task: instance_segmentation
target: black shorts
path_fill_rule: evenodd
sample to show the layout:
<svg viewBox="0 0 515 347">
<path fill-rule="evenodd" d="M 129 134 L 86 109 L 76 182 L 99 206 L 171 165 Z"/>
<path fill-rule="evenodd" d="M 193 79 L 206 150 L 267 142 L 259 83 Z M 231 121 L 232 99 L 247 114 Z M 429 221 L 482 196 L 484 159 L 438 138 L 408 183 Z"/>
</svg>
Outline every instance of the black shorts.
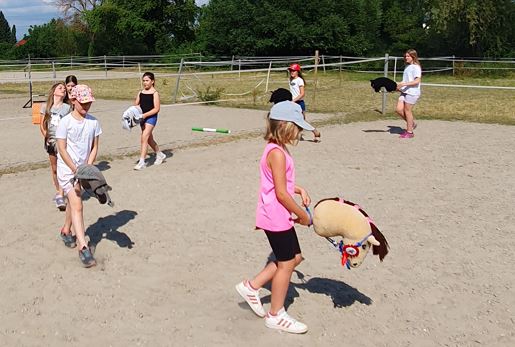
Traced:
<svg viewBox="0 0 515 347">
<path fill-rule="evenodd" d="M 290 229 L 285 231 L 277 232 L 273 232 L 264 230 L 277 261 L 286 261 L 294 259 L 295 255 L 301 253 L 299 242 L 296 233 L 294 226 Z"/>
</svg>

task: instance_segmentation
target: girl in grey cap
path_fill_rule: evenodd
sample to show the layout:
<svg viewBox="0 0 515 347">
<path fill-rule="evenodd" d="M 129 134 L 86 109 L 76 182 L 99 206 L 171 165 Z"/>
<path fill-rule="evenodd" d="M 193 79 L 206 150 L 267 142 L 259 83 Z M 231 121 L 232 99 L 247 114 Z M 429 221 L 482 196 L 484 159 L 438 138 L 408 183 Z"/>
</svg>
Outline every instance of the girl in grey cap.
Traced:
<svg viewBox="0 0 515 347">
<path fill-rule="evenodd" d="M 265 318 L 265 324 L 268 328 L 281 330 L 291 333 L 304 333 L 308 330 L 307 326 L 291 317 L 284 309 L 284 302 L 293 270 L 303 259 L 294 224 L 311 225 L 310 217 L 304 208 L 297 204 L 293 197 L 295 193 L 301 196 L 302 204 L 306 207 L 310 204 L 311 200 L 306 190 L 295 184 L 295 169 L 293 159 L 285 145 L 297 145 L 302 129 L 311 131 L 315 129 L 304 120 L 300 106 L 292 101 L 282 101 L 273 106 L 267 118 L 267 128 L 265 138 L 267 144 L 261 157 L 260 164 L 260 189 L 256 213 L 256 229 L 262 229 L 265 233 L 275 257 L 275 261 L 271 261 L 252 280 L 245 280 L 236 285 L 236 290 L 249 305 L 256 315 Z M 261 303 L 259 295 L 259 289 L 271 281 L 271 306 L 267 314 Z"/>
</svg>

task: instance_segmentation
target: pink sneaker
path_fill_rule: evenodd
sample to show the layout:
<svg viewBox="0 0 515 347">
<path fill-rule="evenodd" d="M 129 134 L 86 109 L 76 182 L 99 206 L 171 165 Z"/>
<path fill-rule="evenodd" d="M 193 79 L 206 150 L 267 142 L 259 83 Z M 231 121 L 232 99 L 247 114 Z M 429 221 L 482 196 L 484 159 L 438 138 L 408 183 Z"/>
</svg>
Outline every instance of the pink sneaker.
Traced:
<svg viewBox="0 0 515 347">
<path fill-rule="evenodd" d="M 401 138 L 412 138 L 414 137 L 414 133 L 410 132 L 412 133 L 405 131 L 398 137 Z"/>
</svg>

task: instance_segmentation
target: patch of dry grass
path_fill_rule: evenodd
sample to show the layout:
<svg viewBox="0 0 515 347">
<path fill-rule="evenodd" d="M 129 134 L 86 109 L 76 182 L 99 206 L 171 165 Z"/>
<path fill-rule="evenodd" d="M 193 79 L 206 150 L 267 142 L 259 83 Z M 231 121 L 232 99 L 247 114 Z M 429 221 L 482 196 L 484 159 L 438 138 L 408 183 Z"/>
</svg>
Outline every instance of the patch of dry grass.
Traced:
<svg viewBox="0 0 515 347">
<path fill-rule="evenodd" d="M 425 86 L 420 100 L 413 111 L 418 119 L 460 120 L 464 121 L 515 125 L 515 90 L 505 90 L 458 88 Z M 369 80 L 378 76 L 347 72 L 319 72 L 317 88 L 315 93 L 314 72 L 306 72 L 306 101 L 309 112 L 332 113 L 339 115 L 334 121 L 342 122 L 372 120 L 385 117 L 381 115 L 382 96 L 378 93 L 374 93 L 369 84 Z M 270 107 L 268 101 L 270 93 L 265 91 L 266 81 L 266 73 L 240 73 L 235 72 L 230 74 L 208 74 L 184 75 L 181 80 L 180 87 L 177 97 L 178 102 L 190 102 L 199 101 L 199 97 L 209 88 L 213 90 L 224 90 L 220 98 L 233 100 L 220 102 L 222 106 L 266 109 Z M 127 79 L 113 79 L 81 80 L 93 88 L 96 97 L 106 99 L 133 99 L 140 88 L 140 81 L 136 77 Z M 515 87 L 515 74 L 507 74 L 501 78 L 483 77 L 470 77 L 428 74 L 422 78 L 425 83 L 482 85 L 489 86 L 493 85 Z M 155 71 L 157 75 L 156 88 L 160 91 L 162 103 L 172 103 L 175 92 L 176 77 Z M 268 86 L 269 91 L 281 87 L 288 88 L 286 73 L 272 73 Z M 2 92 L 19 93 L 27 93 L 27 84 L 2 84 Z M 395 117 L 394 108 L 398 97 L 398 93 L 389 93 L 387 97 L 386 117 Z M 34 94 L 46 94 L 51 82 L 36 82 L 33 86 Z"/>
</svg>

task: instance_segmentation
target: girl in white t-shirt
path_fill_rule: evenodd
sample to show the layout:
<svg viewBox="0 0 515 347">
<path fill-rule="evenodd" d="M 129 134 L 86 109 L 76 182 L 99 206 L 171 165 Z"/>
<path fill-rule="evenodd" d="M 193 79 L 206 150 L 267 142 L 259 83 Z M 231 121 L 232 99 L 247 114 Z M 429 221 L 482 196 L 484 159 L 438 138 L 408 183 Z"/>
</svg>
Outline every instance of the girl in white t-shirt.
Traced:
<svg viewBox="0 0 515 347">
<path fill-rule="evenodd" d="M 58 153 L 57 170 L 57 179 L 68 201 L 66 208 L 65 220 L 59 236 L 66 246 L 72 248 L 78 246 L 79 252 L 79 258 L 85 268 L 97 265 L 85 238 L 85 231 L 83 213 L 83 205 L 81 195 L 81 185 L 73 179 L 78 167 L 83 164 L 88 164 L 92 165 L 95 161 L 98 152 L 99 136 L 102 132 L 99 121 L 88 112 L 94 99 L 91 89 L 86 85 L 78 85 L 72 88 L 70 95 L 73 105 L 73 111 L 62 119 L 56 131 Z M 72 235 L 71 227 L 76 234 Z"/>
<path fill-rule="evenodd" d="M 292 101 L 300 105 L 301 107 L 304 118 L 305 120 L 305 114 L 306 108 L 304 100 L 305 92 L 305 81 L 302 75 L 301 68 L 300 64 L 294 63 L 289 66 L 288 70 L 290 75 L 289 80 L 290 91 L 292 95 L 293 99 Z M 313 130 L 314 138 L 314 142 L 320 142 L 320 132 L 316 129 Z"/>
<path fill-rule="evenodd" d="M 403 73 L 403 81 L 397 84 L 397 88 L 401 93 L 396 107 L 396 111 L 407 123 L 406 129 L 400 136 L 400 138 L 413 138 L 414 135 L 413 131 L 416 127 L 412 110 L 414 106 L 421 94 L 420 85 L 422 73 L 421 67 L 417 53 L 414 49 L 410 49 L 404 54 L 404 58 L 407 65 Z"/>
<path fill-rule="evenodd" d="M 50 163 L 52 180 L 56 191 L 56 193 L 53 200 L 60 211 L 65 211 L 66 205 L 62 188 L 59 186 L 57 178 L 57 151 L 56 130 L 59 124 L 60 120 L 70 112 L 71 108 L 64 100 L 67 94 L 65 84 L 61 82 L 53 85 L 49 90 L 47 101 L 42 107 L 40 111 L 43 117 L 42 121 L 40 123 L 40 131 L 44 138 L 44 146 L 45 150 L 48 154 Z"/>
</svg>

